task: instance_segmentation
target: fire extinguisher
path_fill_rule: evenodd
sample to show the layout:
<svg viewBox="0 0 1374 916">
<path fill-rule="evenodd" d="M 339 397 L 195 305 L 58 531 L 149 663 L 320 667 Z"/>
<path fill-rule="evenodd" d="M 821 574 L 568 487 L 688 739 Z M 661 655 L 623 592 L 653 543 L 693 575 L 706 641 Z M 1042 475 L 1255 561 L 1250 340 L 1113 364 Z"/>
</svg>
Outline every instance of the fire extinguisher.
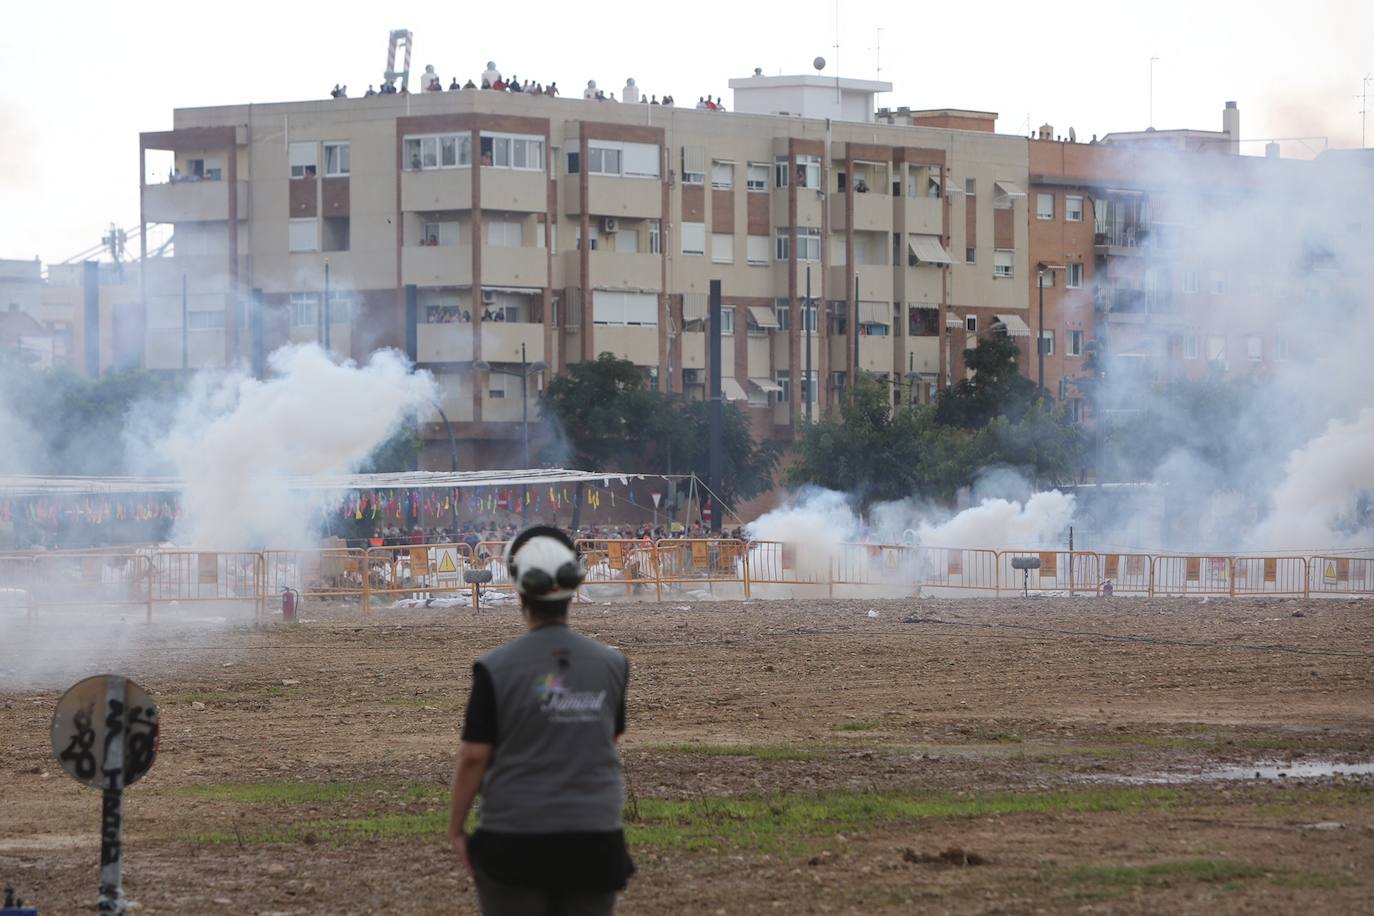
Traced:
<svg viewBox="0 0 1374 916">
<path fill-rule="evenodd" d="M 281 597 L 281 607 L 282 617 L 285 622 L 295 622 L 297 611 L 301 601 L 300 594 L 296 589 L 289 587 L 285 587 L 282 592 Z"/>
</svg>

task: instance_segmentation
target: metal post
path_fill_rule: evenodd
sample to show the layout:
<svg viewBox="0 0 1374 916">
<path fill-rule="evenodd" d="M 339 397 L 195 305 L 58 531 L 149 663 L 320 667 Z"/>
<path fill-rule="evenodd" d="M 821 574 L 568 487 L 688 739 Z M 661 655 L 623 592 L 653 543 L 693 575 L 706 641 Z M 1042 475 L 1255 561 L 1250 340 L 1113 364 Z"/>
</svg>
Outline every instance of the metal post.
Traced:
<svg viewBox="0 0 1374 916">
<path fill-rule="evenodd" d="M 188 321 L 188 276 L 183 272 L 181 287 L 181 357 L 183 371 L 189 367 L 189 360 L 188 356 L 189 348 Z"/>
<path fill-rule="evenodd" d="M 708 320 L 710 324 L 709 351 L 710 374 L 708 387 L 709 407 L 708 452 L 708 486 L 713 503 L 721 487 L 722 461 L 722 435 L 723 409 L 721 388 L 722 370 L 722 335 L 721 331 L 722 289 L 721 280 L 710 280 Z M 719 533 L 724 507 L 716 505 L 712 514 L 710 531 Z"/>
<path fill-rule="evenodd" d="M 263 294 L 261 288 L 254 288 L 251 294 L 252 313 L 249 320 L 250 336 L 251 364 L 254 377 L 261 379 L 265 374 L 265 344 L 264 337 L 265 331 L 263 309 Z"/>
<path fill-rule="evenodd" d="M 330 299 L 330 266 L 327 257 L 324 263 L 323 339 L 324 347 L 327 353 L 331 348 L 330 333 L 331 318 Z"/>
<path fill-rule="evenodd" d="M 125 910 L 122 887 L 122 798 L 125 765 L 124 756 L 128 715 L 126 704 L 126 678 L 111 675 L 106 678 L 106 716 L 105 725 L 107 737 L 103 767 L 104 785 L 102 792 L 101 859 L 98 911 L 103 914 L 123 914 Z"/>
<path fill-rule="evenodd" d="M 1043 336 L 1044 326 L 1044 285 L 1043 280 L 1045 272 L 1042 267 L 1038 272 L 1039 320 L 1039 328 L 1037 340 L 1038 374 L 1038 397 L 1044 397 L 1044 340 Z"/>
<path fill-rule="evenodd" d="M 806 360 L 806 375 L 807 387 L 803 389 L 807 395 L 805 406 L 805 414 L 808 425 L 812 423 L 812 413 L 810 383 L 812 372 L 812 327 L 809 318 L 812 298 L 811 283 L 811 268 L 808 262 L 806 277 L 806 294 L 805 307 L 802 312 L 802 321 L 805 332 Z"/>
<path fill-rule="evenodd" d="M 854 283 L 854 294 L 855 302 L 853 327 L 851 329 L 851 334 L 854 342 L 853 346 L 854 354 L 854 376 L 850 381 L 852 390 L 857 383 L 860 367 L 860 345 L 859 341 L 860 317 L 860 304 L 859 300 L 860 290 L 860 279 L 856 269 Z"/>
<path fill-rule="evenodd" d="M 530 467 L 528 418 L 527 403 L 527 383 L 528 369 L 526 349 L 526 343 L 522 341 L 521 345 L 522 413 L 522 424 L 523 466 L 526 470 Z M 522 500 L 522 510 L 524 505 Z"/>
</svg>

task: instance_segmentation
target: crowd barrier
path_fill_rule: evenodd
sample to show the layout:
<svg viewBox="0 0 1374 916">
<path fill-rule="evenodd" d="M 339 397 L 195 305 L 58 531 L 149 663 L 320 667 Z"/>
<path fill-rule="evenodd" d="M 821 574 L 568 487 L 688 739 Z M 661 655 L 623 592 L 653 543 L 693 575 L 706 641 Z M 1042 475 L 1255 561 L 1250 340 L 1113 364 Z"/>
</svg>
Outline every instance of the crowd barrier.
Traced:
<svg viewBox="0 0 1374 916">
<path fill-rule="evenodd" d="M 1374 596 L 1374 554 L 1252 556 L 971 549 L 894 544 L 818 544 L 702 538 L 698 539 L 582 539 L 575 544 L 589 572 L 578 600 L 680 600 L 708 594 L 719 597 L 805 597 L 835 595 L 1015 595 L 1023 590 L 1090 596 L 1104 594 L 1159 596 Z M 312 600 L 359 600 L 366 615 L 376 603 L 450 595 L 475 608 L 486 590 L 509 593 L 514 588 L 504 562 L 505 541 L 367 548 L 276 549 L 263 551 L 119 550 L 0 554 L 0 613 L 22 608 L 31 613 L 68 608 L 140 609 L 150 621 L 157 607 L 210 602 L 250 603 L 260 621 L 287 591 Z M 1039 568 L 1016 569 L 1017 558 L 1037 559 Z"/>
</svg>

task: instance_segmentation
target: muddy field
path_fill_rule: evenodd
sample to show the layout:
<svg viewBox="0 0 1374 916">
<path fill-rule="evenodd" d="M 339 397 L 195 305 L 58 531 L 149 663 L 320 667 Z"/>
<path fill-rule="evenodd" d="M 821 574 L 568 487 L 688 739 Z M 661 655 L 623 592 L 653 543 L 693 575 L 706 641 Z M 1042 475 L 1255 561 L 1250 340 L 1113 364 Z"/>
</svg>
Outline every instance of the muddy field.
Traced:
<svg viewBox="0 0 1374 916">
<path fill-rule="evenodd" d="M 577 606 L 575 624 L 628 652 L 633 666 L 624 753 L 631 792 L 626 821 L 639 871 L 621 905 L 621 913 L 1371 912 L 1374 908 L 1374 774 L 1374 705 L 1374 601 L 1080 600 L 822 601 Z M 304 623 L 258 630 L 161 615 L 153 626 L 123 623 L 112 664 L 155 691 L 162 705 L 163 735 L 157 766 L 127 797 L 126 891 L 146 913 L 254 913 L 475 912 L 473 893 L 444 842 L 446 788 L 474 656 L 518 632 L 514 610 L 383 611 L 364 621 L 355 607 L 307 605 Z M 46 730 L 59 689 L 10 689 L 0 695 L 0 877 L 48 914 L 89 911 L 95 895 L 99 797 L 56 769 Z M 0 647 L 0 679 L 14 680 L 22 659 L 63 625 L 36 623 Z"/>
</svg>

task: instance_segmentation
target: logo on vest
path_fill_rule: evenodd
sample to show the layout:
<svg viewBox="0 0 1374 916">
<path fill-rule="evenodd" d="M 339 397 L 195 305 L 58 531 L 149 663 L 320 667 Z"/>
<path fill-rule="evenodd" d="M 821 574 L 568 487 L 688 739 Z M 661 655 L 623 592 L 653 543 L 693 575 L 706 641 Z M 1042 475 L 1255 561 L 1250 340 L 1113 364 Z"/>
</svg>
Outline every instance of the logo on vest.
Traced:
<svg viewBox="0 0 1374 916">
<path fill-rule="evenodd" d="M 550 673 L 537 681 L 533 688 L 540 710 L 554 722 L 590 722 L 599 720 L 607 691 L 576 691 L 568 689 L 564 684 L 562 675 Z"/>
</svg>

